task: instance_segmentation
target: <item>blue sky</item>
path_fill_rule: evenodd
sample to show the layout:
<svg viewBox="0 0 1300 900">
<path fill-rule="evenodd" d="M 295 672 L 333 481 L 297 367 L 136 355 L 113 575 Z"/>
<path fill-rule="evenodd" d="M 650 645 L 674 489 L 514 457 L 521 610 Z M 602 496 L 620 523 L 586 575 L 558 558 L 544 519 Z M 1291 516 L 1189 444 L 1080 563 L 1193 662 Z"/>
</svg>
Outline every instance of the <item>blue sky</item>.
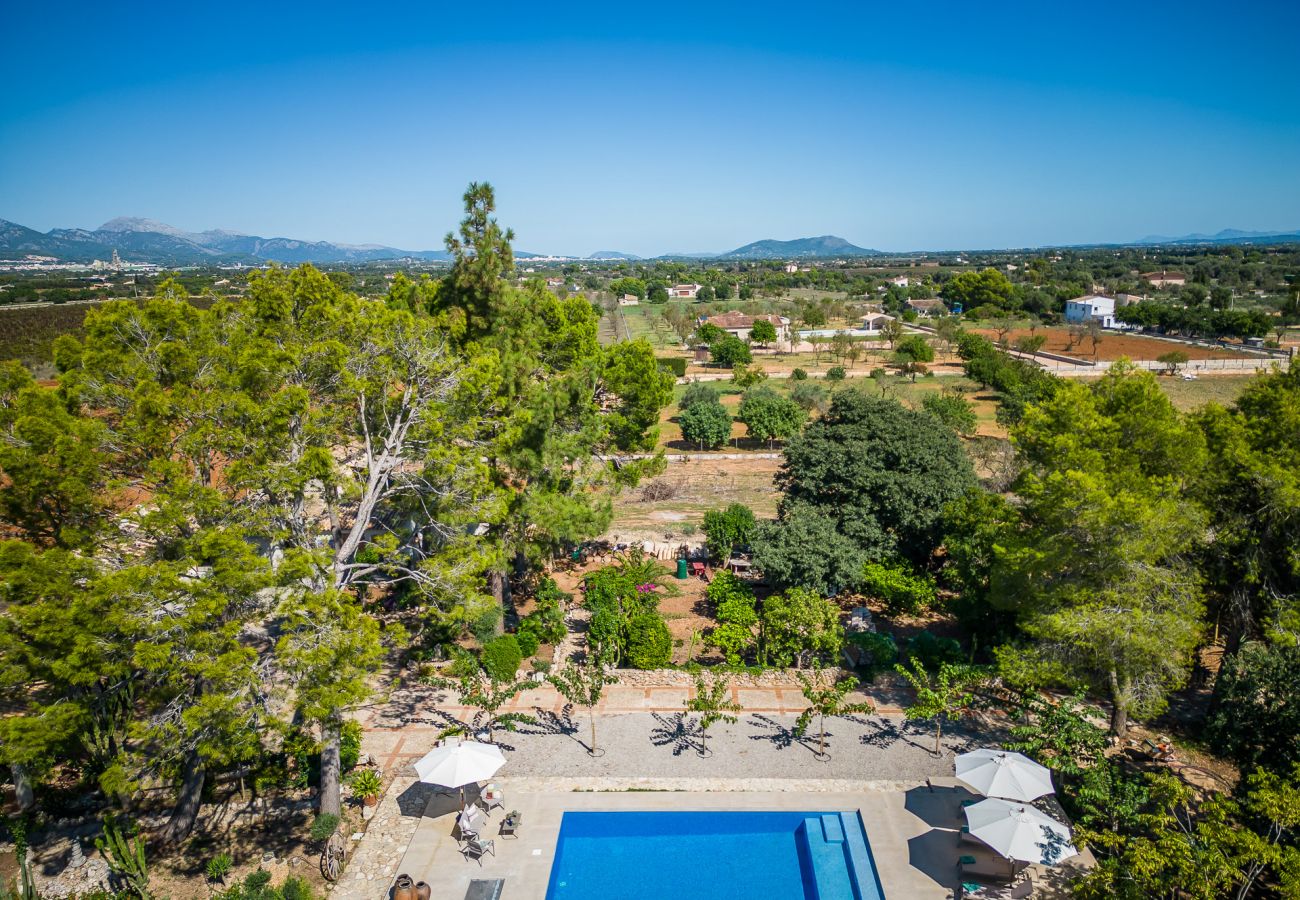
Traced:
<svg viewBox="0 0 1300 900">
<path fill-rule="evenodd" d="M 1194 1 L 1175 4 L 779 4 L 311 4 L 11 4 L 5 13 L 0 96 L 0 216 L 34 227 L 94 227 L 117 215 L 144 215 L 192 230 L 218 227 L 264 235 L 434 248 L 459 218 L 460 195 L 470 180 L 489 180 L 497 189 L 500 213 L 523 249 L 567 253 L 614 249 L 644 254 L 729 249 L 750 240 L 832 234 L 881 249 L 1002 247 L 1133 239 L 1157 233 L 1300 227 L 1300 71 L 1294 63 L 1300 2 L 1211 4 Z"/>
</svg>

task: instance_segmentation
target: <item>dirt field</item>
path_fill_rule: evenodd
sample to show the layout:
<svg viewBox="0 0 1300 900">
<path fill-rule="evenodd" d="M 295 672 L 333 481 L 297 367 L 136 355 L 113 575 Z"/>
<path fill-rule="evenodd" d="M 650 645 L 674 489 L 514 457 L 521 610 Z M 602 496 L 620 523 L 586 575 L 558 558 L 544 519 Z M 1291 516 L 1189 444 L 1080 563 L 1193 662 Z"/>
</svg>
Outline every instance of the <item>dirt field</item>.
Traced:
<svg viewBox="0 0 1300 900">
<path fill-rule="evenodd" d="M 671 484 L 677 491 L 670 500 L 643 501 L 643 487 L 625 492 L 615 500 L 614 521 L 605 538 L 615 542 L 679 540 L 702 541 L 699 529 L 706 511 L 736 502 L 749 506 L 759 518 L 775 516 L 777 496 L 773 481 L 780 459 L 717 459 L 670 462 L 665 473 L 655 480 Z"/>
<path fill-rule="evenodd" d="M 1102 333 L 1095 352 L 1091 341 L 1087 336 L 1072 345 L 1069 329 L 1062 327 L 1038 328 L 1034 334 L 1048 338 L 1042 350 L 1086 359 L 1114 360 L 1124 356 L 1132 359 L 1153 360 L 1166 353 L 1181 349 L 1192 359 L 1231 358 L 1248 358 L 1250 354 L 1222 349 L 1200 347 L 1133 334 L 1123 334 L 1107 331 Z M 1017 329 L 1008 334 L 1007 340 L 1013 348 L 1018 339 L 1031 336 L 1029 329 Z M 974 329 L 979 333 L 993 340 L 997 340 L 997 333 L 989 329 Z"/>
</svg>

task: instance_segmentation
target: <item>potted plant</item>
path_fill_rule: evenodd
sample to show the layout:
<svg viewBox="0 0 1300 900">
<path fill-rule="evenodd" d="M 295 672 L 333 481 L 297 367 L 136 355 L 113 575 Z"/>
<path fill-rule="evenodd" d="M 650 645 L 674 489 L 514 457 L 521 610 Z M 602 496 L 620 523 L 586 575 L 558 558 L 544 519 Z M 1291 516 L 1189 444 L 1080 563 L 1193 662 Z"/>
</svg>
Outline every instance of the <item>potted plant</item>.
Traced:
<svg viewBox="0 0 1300 900">
<path fill-rule="evenodd" d="M 355 773 L 351 781 L 351 789 L 354 796 L 360 798 L 364 806 L 370 807 L 375 805 L 382 790 L 382 778 L 374 768 L 366 768 Z"/>
</svg>

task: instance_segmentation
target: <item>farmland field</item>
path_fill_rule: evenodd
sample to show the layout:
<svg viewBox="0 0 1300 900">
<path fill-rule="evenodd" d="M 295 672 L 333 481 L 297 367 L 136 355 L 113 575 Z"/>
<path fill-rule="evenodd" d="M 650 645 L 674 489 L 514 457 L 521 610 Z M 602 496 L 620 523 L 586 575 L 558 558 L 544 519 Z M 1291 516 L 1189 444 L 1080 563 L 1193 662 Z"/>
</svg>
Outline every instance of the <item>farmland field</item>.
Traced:
<svg viewBox="0 0 1300 900">
<path fill-rule="evenodd" d="M 1225 349 L 1200 347 L 1188 344 L 1139 335 L 1106 331 L 1101 332 L 1095 354 L 1091 340 L 1086 336 L 1073 344 L 1067 327 L 1042 327 L 1034 333 L 1047 338 L 1042 350 L 1083 359 L 1115 360 L 1125 356 L 1131 359 L 1154 360 L 1168 352 L 1182 349 L 1192 359 L 1233 358 L 1249 358 L 1251 354 Z M 1009 346 L 1014 346 L 1018 339 L 1031 336 L 1029 329 L 1016 329 L 1007 335 Z M 976 328 L 976 332 L 996 341 L 998 335 L 993 330 Z"/>
</svg>

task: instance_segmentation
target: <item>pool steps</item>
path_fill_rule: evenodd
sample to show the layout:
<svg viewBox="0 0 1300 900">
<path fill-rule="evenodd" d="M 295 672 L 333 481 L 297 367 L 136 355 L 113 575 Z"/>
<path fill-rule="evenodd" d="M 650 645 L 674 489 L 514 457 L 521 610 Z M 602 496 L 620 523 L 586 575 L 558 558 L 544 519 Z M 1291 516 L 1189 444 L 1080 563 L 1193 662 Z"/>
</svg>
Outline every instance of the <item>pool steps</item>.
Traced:
<svg viewBox="0 0 1300 900">
<path fill-rule="evenodd" d="M 843 812 L 806 818 L 797 831 L 800 852 L 810 863 L 816 900 L 879 900 L 884 897 L 875 876 L 869 851 L 856 813 Z"/>
</svg>

